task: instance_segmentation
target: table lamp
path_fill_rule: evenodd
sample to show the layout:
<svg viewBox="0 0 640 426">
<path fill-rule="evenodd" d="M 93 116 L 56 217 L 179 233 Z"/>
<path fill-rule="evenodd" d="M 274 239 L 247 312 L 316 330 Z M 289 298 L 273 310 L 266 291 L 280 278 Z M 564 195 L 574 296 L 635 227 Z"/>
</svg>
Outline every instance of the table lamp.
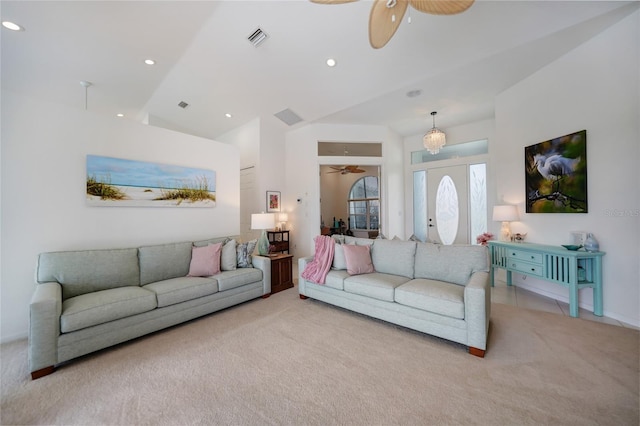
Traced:
<svg viewBox="0 0 640 426">
<path fill-rule="evenodd" d="M 510 221 L 516 221 L 519 219 L 517 209 L 515 205 L 498 205 L 493 207 L 493 221 L 498 221 L 502 222 L 500 236 L 500 241 L 511 241 Z"/>
<path fill-rule="evenodd" d="M 275 224 L 275 215 L 271 213 L 266 213 L 261 213 L 251 215 L 251 229 L 262 230 L 262 232 L 257 244 L 258 250 L 259 255 L 264 256 L 268 255 L 269 251 L 269 242 L 266 233 L 266 229 L 270 229 L 274 228 Z"/>
<path fill-rule="evenodd" d="M 281 224 L 281 230 L 286 230 L 286 223 L 288 220 L 288 214 L 286 213 L 280 213 L 279 216 L 279 221 Z"/>
</svg>

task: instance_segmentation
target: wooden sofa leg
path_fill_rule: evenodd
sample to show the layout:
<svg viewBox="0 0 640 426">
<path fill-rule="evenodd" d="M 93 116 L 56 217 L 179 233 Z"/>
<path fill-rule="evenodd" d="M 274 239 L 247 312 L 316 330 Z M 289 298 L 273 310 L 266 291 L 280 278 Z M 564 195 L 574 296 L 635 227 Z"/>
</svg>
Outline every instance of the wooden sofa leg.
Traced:
<svg viewBox="0 0 640 426">
<path fill-rule="evenodd" d="M 485 350 L 473 347 L 469 347 L 469 353 L 472 355 L 479 357 L 484 358 L 485 352 Z"/>
<path fill-rule="evenodd" d="M 260 297 L 264 299 L 265 299 L 269 297 L 270 297 L 271 293 L 267 293 L 269 294 L 264 294 Z"/>
<path fill-rule="evenodd" d="M 35 380 L 39 378 L 43 377 L 52 373 L 56 370 L 54 366 L 49 366 L 44 368 L 31 372 L 31 376 L 32 380 Z"/>
<path fill-rule="evenodd" d="M 299 295 L 300 299 L 304 300 L 308 299 L 308 297 L 304 295 L 301 294 Z"/>
</svg>

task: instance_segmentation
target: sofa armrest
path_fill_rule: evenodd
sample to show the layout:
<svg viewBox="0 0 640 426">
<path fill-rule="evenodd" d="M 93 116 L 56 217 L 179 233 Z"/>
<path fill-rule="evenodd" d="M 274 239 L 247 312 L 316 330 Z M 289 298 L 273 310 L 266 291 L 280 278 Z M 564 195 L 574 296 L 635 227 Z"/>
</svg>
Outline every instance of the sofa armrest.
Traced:
<svg viewBox="0 0 640 426">
<path fill-rule="evenodd" d="M 489 273 L 485 271 L 480 271 L 472 274 L 464 289 L 465 317 L 467 323 L 468 339 L 468 346 L 485 350 L 486 346 L 491 308 L 491 292 L 489 278 Z"/>
<path fill-rule="evenodd" d="M 306 265 L 315 258 L 312 256 L 303 257 L 298 259 L 298 284 L 299 294 L 306 295 L 305 290 L 306 292 L 306 281 L 302 277 L 302 273 L 306 267 Z"/>
<path fill-rule="evenodd" d="M 30 303 L 29 332 L 28 344 L 29 348 L 29 361 L 30 373 L 47 367 L 53 367 L 57 362 L 57 343 L 60 332 L 60 319 L 62 307 L 62 289 L 60 284 L 56 282 L 48 282 L 37 285 Z"/>
<path fill-rule="evenodd" d="M 271 260 L 269 257 L 256 255 L 252 255 L 252 263 L 254 267 L 261 270 L 263 274 L 263 295 L 267 295 L 271 293 Z"/>
</svg>

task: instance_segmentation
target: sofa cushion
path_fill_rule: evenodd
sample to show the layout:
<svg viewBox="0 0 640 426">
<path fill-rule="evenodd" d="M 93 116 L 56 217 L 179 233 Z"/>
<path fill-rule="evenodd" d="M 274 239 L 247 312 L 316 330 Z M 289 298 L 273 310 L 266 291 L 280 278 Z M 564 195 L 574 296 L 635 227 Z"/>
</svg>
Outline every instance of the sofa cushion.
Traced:
<svg viewBox="0 0 640 426">
<path fill-rule="evenodd" d="M 41 253 L 38 258 L 37 275 L 36 279 L 39 283 L 48 282 L 57 282 L 61 284 L 64 299 L 87 293 L 113 288 L 139 285 L 138 249 L 134 248 L 128 249 L 94 250 Z"/>
<path fill-rule="evenodd" d="M 153 310 L 157 307 L 156 293 L 137 286 L 127 286 L 83 294 L 68 299 L 63 302 L 60 322 L 61 332 L 66 333 L 108 322 Z"/>
<path fill-rule="evenodd" d="M 192 245 L 197 247 L 201 247 L 206 246 L 212 244 L 220 243 L 224 244 L 230 240 L 232 238 L 228 237 L 215 237 L 217 238 L 212 238 L 204 240 L 194 241 Z"/>
<path fill-rule="evenodd" d="M 422 279 L 414 279 L 400 286 L 395 289 L 395 301 L 400 304 L 458 319 L 464 319 L 465 315 L 464 300 L 464 286 L 434 280 Z"/>
<path fill-rule="evenodd" d="M 412 241 L 392 240 L 376 240 L 371 249 L 371 255 L 374 268 L 378 272 L 404 276 L 408 278 L 414 278 L 414 268 L 416 247 L 416 243 Z"/>
<path fill-rule="evenodd" d="M 351 275 L 365 274 L 374 272 L 374 268 L 371 260 L 370 247 L 368 246 L 360 246 L 345 244 L 343 247 L 347 268 L 347 272 Z"/>
<path fill-rule="evenodd" d="M 344 280 L 350 276 L 346 270 L 330 270 L 327 275 L 325 279 L 325 286 L 336 289 L 340 290 L 344 290 Z"/>
<path fill-rule="evenodd" d="M 235 239 L 231 239 L 223 244 L 221 255 L 221 264 L 220 266 L 222 271 L 235 270 L 237 267 L 237 243 Z"/>
<path fill-rule="evenodd" d="M 347 266 L 345 257 L 344 253 L 343 244 L 336 242 L 335 244 L 333 261 L 332 264 L 332 268 L 336 270 L 346 270 Z"/>
<path fill-rule="evenodd" d="M 239 268 L 233 271 L 224 271 L 214 276 L 218 283 L 219 292 L 231 289 L 255 282 L 261 281 L 263 278 L 262 270 L 255 268 Z"/>
<path fill-rule="evenodd" d="M 200 247 L 192 246 L 192 253 L 188 276 L 191 277 L 205 277 L 214 275 L 220 272 L 220 258 L 222 246 L 222 243 L 216 243 Z"/>
<path fill-rule="evenodd" d="M 405 277 L 374 272 L 370 274 L 351 276 L 344 280 L 344 291 L 370 297 L 381 300 L 392 302 L 394 301 L 394 289 L 410 280 Z"/>
<path fill-rule="evenodd" d="M 374 242 L 375 240 L 367 238 L 354 237 L 350 236 L 344 236 L 343 240 L 343 244 L 354 244 L 360 246 L 370 246 L 375 243 Z"/>
<path fill-rule="evenodd" d="M 465 285 L 473 272 L 482 271 L 487 271 L 489 267 L 488 254 L 487 248 L 483 246 L 461 245 L 446 245 L 427 243 L 418 243 L 416 248 L 415 265 L 415 278 L 420 278 L 431 279 Z"/>
<path fill-rule="evenodd" d="M 218 292 L 218 283 L 215 278 L 193 277 L 180 277 L 152 283 L 145 286 L 142 288 L 152 291 L 156 294 L 158 308 L 175 304 L 213 294 Z"/>
<path fill-rule="evenodd" d="M 154 282 L 180 277 L 188 275 L 191 258 L 192 242 L 183 242 L 139 247 L 138 252 L 140 267 L 140 284 L 145 285 Z"/>
</svg>

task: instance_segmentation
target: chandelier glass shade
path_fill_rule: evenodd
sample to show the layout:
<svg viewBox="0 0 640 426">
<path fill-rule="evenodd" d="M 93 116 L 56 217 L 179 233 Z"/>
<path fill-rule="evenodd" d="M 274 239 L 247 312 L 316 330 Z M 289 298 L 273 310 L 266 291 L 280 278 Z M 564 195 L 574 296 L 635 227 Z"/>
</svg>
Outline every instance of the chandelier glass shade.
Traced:
<svg viewBox="0 0 640 426">
<path fill-rule="evenodd" d="M 425 148 L 433 155 L 437 154 L 440 150 L 446 143 L 446 136 L 444 132 L 439 129 L 435 127 L 435 116 L 438 112 L 432 112 L 431 114 L 433 118 L 433 128 L 426 133 L 423 138 L 423 143 Z"/>
</svg>

